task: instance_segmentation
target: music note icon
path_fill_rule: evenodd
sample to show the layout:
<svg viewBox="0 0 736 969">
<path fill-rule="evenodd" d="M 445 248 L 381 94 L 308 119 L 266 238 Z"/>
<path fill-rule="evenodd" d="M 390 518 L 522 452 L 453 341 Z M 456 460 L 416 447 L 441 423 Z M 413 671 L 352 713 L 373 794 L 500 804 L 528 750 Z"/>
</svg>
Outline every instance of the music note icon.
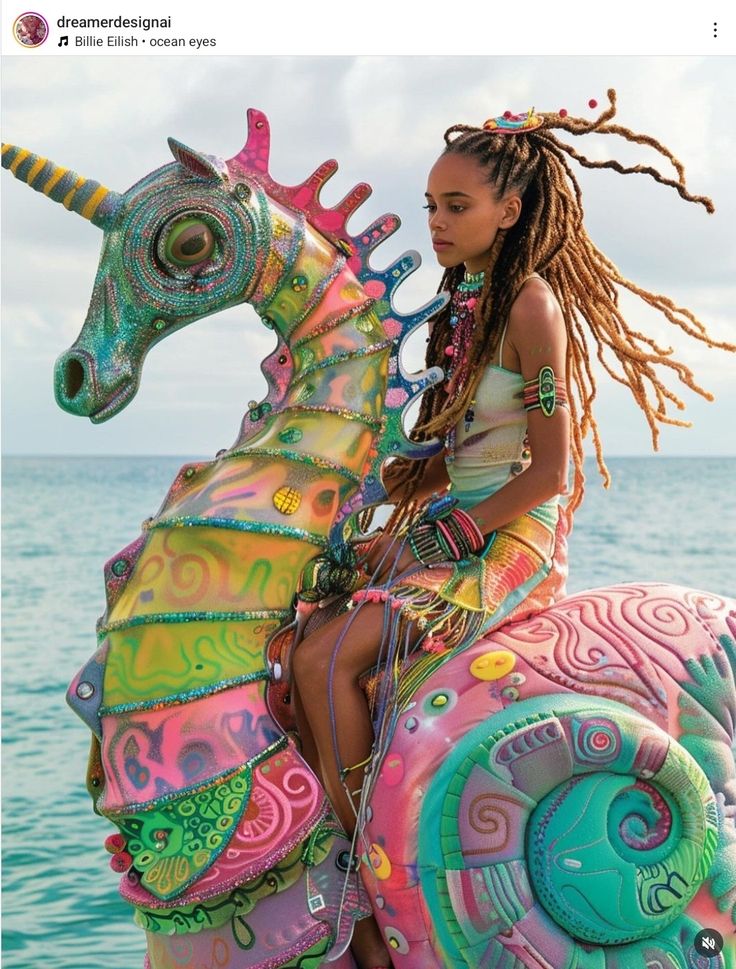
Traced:
<svg viewBox="0 0 736 969">
<path fill-rule="evenodd" d="M 69 39 L 68 35 L 65 35 L 60 37 L 59 41 L 57 46 L 61 47 L 64 46 L 68 46 Z"/>
</svg>

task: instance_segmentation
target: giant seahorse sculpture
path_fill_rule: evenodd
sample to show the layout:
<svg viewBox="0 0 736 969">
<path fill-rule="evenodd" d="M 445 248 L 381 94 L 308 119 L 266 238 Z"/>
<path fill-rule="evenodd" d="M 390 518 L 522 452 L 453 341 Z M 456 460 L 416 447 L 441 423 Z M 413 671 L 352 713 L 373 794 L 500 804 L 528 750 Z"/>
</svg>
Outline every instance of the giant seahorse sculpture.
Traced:
<svg viewBox="0 0 736 969">
<path fill-rule="evenodd" d="M 146 350 L 173 330 L 227 306 L 249 300 L 279 340 L 264 366 L 270 390 L 264 402 L 250 404 L 237 442 L 213 462 L 185 465 L 144 535 L 106 565 L 107 610 L 99 625 L 100 649 L 72 683 L 70 700 L 96 736 L 88 781 L 97 808 L 117 824 L 112 865 L 125 872 L 120 887 L 147 933 L 150 968 L 316 966 L 340 956 L 363 901 L 351 873 L 346 843 L 331 820 L 322 792 L 267 706 L 267 640 L 291 615 L 291 602 L 305 562 L 351 527 L 351 511 L 384 498 L 379 468 L 389 454 L 413 450 L 401 431 L 401 411 L 437 374 L 405 375 L 397 358 L 404 335 L 439 308 L 437 299 L 409 318 L 396 314 L 390 295 L 418 259 L 411 253 L 383 272 L 372 270 L 367 256 L 399 223 L 391 215 L 351 238 L 345 221 L 369 191 L 360 185 L 335 209 L 321 208 L 318 191 L 337 166 L 328 162 L 301 186 L 285 189 L 268 174 L 268 124 L 262 113 L 250 111 L 248 144 L 227 163 L 170 141 L 175 160 L 119 196 L 12 145 L 3 147 L 3 166 L 104 229 L 106 238 L 89 314 L 77 343 L 56 364 L 56 397 L 65 409 L 102 422 L 133 398 Z M 384 756 L 372 774 L 364 830 L 368 892 L 398 968 L 541 969 L 734 966 L 736 867 L 734 736 L 736 729 L 736 606 L 716 596 L 653 584 L 593 590 L 505 627 L 458 655 L 421 657 L 405 672 L 384 736 Z M 698 955 L 695 938 L 702 927 L 719 930 L 727 945 L 721 954 Z"/>
</svg>

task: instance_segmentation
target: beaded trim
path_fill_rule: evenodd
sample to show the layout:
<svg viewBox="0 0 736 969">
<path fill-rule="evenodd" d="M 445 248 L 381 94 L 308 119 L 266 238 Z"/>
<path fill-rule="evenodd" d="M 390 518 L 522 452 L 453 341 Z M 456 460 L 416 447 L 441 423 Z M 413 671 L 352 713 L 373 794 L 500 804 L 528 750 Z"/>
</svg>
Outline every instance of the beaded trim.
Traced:
<svg viewBox="0 0 736 969">
<path fill-rule="evenodd" d="M 258 315 L 262 317 L 267 314 L 268 310 L 273 304 L 281 289 L 285 279 L 292 271 L 304 249 L 306 219 L 295 219 L 289 235 L 279 238 L 271 234 L 270 245 L 282 261 L 281 271 L 278 278 L 274 280 L 266 278 L 265 267 L 265 260 L 260 272 L 254 281 L 254 285 L 248 299 Z M 271 216 L 265 196 L 259 193 L 259 222 L 263 225 L 269 225 Z M 273 289 L 269 295 L 264 291 L 273 282 Z"/>
<path fill-rule="evenodd" d="M 167 707 L 172 707 L 219 693 L 232 688 L 259 681 L 270 682 L 270 674 L 264 670 L 222 680 L 215 683 L 194 688 L 190 690 L 164 696 L 155 699 L 125 703 L 101 707 L 98 712 L 98 717 L 110 716 Z"/>
<path fill-rule="evenodd" d="M 357 421 L 377 431 L 381 430 L 385 424 L 384 418 L 376 418 L 345 408 L 334 407 L 327 405 L 293 404 L 276 413 L 283 415 L 293 413 L 321 413 L 337 415 L 351 421 Z"/>
<path fill-rule="evenodd" d="M 338 474 L 357 485 L 362 482 L 361 476 L 355 474 L 340 463 L 308 453 L 277 448 L 262 447 L 249 447 L 241 452 L 244 456 L 254 455 L 280 458 Z"/>
<path fill-rule="evenodd" d="M 327 801 L 323 801 L 317 810 L 287 839 L 282 842 L 279 847 L 258 860 L 247 865 L 234 876 L 229 877 L 212 888 L 194 890 L 190 885 L 183 903 L 187 905 L 213 899 L 233 890 L 237 891 L 238 887 L 261 875 L 274 865 L 285 859 L 292 850 L 312 837 L 315 830 L 323 823 L 328 811 Z M 147 904 L 148 908 L 157 912 L 166 910 L 175 912 L 179 899 L 161 900 L 150 899 Z M 139 897 L 127 891 L 123 882 L 120 887 L 120 895 L 133 904 L 137 911 L 147 911 L 140 904 Z"/>
<path fill-rule="evenodd" d="M 229 768 L 212 776 L 205 781 L 164 794 L 157 798 L 141 802 L 128 804 L 121 808 L 111 809 L 104 808 L 104 816 L 113 819 L 117 817 L 123 818 L 127 815 L 141 811 L 151 810 L 159 805 L 169 803 L 185 796 L 205 792 L 234 777 L 252 770 L 265 761 L 288 746 L 288 738 L 284 735 L 238 768 Z"/>
<path fill-rule="evenodd" d="M 299 313 L 295 316 L 285 335 L 287 340 L 315 310 L 319 305 L 325 293 L 334 281 L 339 277 L 346 265 L 345 256 L 338 255 L 336 262 L 325 276 L 316 282 L 312 291 L 307 297 Z"/>
<path fill-rule="evenodd" d="M 162 519 L 157 521 L 149 520 L 143 523 L 143 531 L 151 531 L 164 528 L 183 527 L 202 527 L 221 528 L 230 530 L 282 536 L 293 538 L 325 549 L 329 543 L 326 538 L 299 528 L 271 523 L 247 521 L 238 521 L 234 519 L 178 516 L 173 518 Z M 278 451 L 279 456 L 285 455 L 283 451 Z M 261 449 L 265 451 L 271 449 Z"/>
<path fill-rule="evenodd" d="M 247 895 L 247 884 L 240 889 L 240 885 L 221 899 L 216 896 L 213 903 L 198 896 L 186 902 L 180 901 L 167 907 L 155 908 L 151 905 L 135 905 L 134 923 L 145 930 L 170 935 L 199 931 L 204 921 L 208 928 L 217 928 L 229 921 L 243 905 L 243 895 Z M 302 845 L 299 843 L 280 860 L 286 869 L 286 873 L 282 868 L 279 872 L 280 883 L 277 891 L 282 891 L 302 877 L 305 865 L 301 862 Z M 200 905 L 202 910 L 196 911 Z"/>
<path fill-rule="evenodd" d="M 291 386 L 297 386 L 301 380 L 317 372 L 342 363 L 348 363 L 356 359 L 382 352 L 392 346 L 392 341 L 388 340 L 351 350 L 333 354 L 314 364 L 298 372 L 295 376 Z"/>
<path fill-rule="evenodd" d="M 195 612 L 154 613 L 145 615 L 138 615 L 128 619 L 115 621 L 97 626 L 97 635 L 103 635 L 110 632 L 125 630 L 136 626 L 161 623 L 214 622 L 237 622 L 263 619 L 285 620 L 291 616 L 291 610 L 255 610 L 257 611 L 229 612 L 206 611 Z"/>
<path fill-rule="evenodd" d="M 328 315 L 323 322 L 306 334 L 290 344 L 292 352 L 314 339 L 340 327 L 341 325 L 369 312 L 376 305 L 377 299 L 367 296 L 363 301 L 343 312 Z"/>
</svg>

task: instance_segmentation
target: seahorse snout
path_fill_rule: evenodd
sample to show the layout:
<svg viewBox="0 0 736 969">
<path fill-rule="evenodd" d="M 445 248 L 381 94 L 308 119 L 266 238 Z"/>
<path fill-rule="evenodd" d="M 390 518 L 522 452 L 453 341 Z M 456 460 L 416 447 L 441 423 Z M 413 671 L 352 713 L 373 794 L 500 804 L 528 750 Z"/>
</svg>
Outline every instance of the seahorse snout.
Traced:
<svg viewBox="0 0 736 969">
<path fill-rule="evenodd" d="M 55 395 L 58 404 L 66 411 L 81 416 L 88 416 L 94 389 L 94 362 L 90 354 L 83 350 L 77 349 L 68 351 L 60 356 L 55 365 L 54 381 Z"/>
<path fill-rule="evenodd" d="M 87 368 L 88 362 L 83 355 L 70 354 L 65 358 L 60 360 L 58 366 L 59 372 L 60 402 L 62 406 L 68 409 L 68 404 L 74 402 L 87 382 Z"/>
<path fill-rule="evenodd" d="M 71 414 L 89 417 L 95 424 L 106 420 L 125 406 L 135 394 L 136 386 L 131 366 L 110 368 L 108 372 L 99 368 L 92 353 L 76 345 L 60 356 L 55 364 L 54 387 L 56 400 L 60 407 Z"/>
</svg>

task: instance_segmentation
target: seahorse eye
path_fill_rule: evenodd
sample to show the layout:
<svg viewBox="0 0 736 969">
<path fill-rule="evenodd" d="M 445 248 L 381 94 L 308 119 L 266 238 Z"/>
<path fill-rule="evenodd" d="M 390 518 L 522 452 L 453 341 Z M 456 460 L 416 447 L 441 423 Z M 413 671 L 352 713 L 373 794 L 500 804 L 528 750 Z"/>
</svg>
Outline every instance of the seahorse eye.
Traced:
<svg viewBox="0 0 736 969">
<path fill-rule="evenodd" d="M 166 242 L 165 250 L 166 258 L 174 264 L 182 266 L 193 266 L 211 257 L 215 248 L 215 240 L 212 232 L 207 224 L 197 219 L 186 219 L 174 227 Z"/>
</svg>

